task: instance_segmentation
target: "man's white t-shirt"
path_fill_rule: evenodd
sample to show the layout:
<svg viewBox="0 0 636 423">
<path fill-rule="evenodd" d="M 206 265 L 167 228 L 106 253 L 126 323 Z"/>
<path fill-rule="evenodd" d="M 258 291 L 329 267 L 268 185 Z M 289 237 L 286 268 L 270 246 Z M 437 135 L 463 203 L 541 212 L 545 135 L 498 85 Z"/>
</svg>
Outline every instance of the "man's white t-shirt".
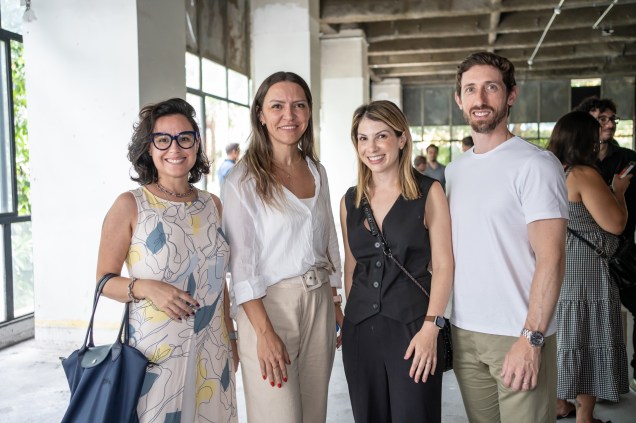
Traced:
<svg viewBox="0 0 636 423">
<path fill-rule="evenodd" d="M 452 236 L 455 265 L 452 323 L 462 329 L 484 333 L 509 336 L 519 336 L 527 316 L 531 285 L 535 267 L 535 257 L 528 238 L 528 224 L 542 219 L 568 218 L 567 193 L 562 165 L 553 154 L 517 137 L 513 137 L 487 153 L 475 154 L 472 148 L 458 157 L 446 169 L 447 191 L 452 221 Z M 544 335 L 552 335 L 555 331 L 554 317 Z"/>
</svg>

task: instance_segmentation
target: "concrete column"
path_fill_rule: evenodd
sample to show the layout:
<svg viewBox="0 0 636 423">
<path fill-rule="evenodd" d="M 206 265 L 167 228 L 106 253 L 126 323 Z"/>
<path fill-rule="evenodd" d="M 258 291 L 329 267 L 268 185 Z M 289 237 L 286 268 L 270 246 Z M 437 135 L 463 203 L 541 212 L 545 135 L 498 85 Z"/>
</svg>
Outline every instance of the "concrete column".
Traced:
<svg viewBox="0 0 636 423">
<path fill-rule="evenodd" d="M 35 276 L 35 334 L 38 341 L 80 342 L 89 317 L 96 277 L 96 264 L 102 221 L 117 195 L 138 185 L 129 179 L 130 165 L 126 157 L 128 144 L 140 105 L 174 96 L 185 97 L 185 6 L 183 1 L 163 0 L 48 0 L 32 2 L 38 20 L 24 24 L 24 35 L 29 132 L 32 176 L 31 186 L 34 272 Z M 121 319 L 122 305 L 105 299 L 98 314 L 114 327 Z"/>
<path fill-rule="evenodd" d="M 367 64 L 367 44 L 364 34 L 361 30 L 341 30 L 337 35 L 324 35 L 321 41 L 322 110 L 321 145 L 321 161 L 326 168 L 330 181 L 331 200 L 337 225 L 339 221 L 339 203 L 346 190 L 357 182 L 357 173 L 356 154 L 350 136 L 352 115 L 356 108 L 369 101 L 369 78 Z"/>
<path fill-rule="evenodd" d="M 310 87 L 313 99 L 313 113 L 314 129 L 317 146 L 319 152 L 320 104 L 320 50 L 319 27 L 319 2 L 312 0 L 251 0 L 251 75 L 254 94 L 265 78 L 278 71 L 288 71 L 296 73 L 304 79 Z"/>
<path fill-rule="evenodd" d="M 402 108 L 402 86 L 399 78 L 388 78 L 378 82 L 373 82 L 371 85 L 372 100 L 387 100 L 391 101 L 401 108 Z"/>
</svg>

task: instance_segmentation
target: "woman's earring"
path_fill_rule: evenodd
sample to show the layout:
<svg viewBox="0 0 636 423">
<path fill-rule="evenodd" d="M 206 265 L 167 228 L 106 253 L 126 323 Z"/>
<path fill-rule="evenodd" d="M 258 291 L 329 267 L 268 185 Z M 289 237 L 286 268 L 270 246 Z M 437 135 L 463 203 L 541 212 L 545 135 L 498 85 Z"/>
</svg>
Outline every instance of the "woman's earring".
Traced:
<svg viewBox="0 0 636 423">
<path fill-rule="evenodd" d="M 265 122 L 261 122 L 261 125 L 264 126 L 265 126 Z"/>
</svg>

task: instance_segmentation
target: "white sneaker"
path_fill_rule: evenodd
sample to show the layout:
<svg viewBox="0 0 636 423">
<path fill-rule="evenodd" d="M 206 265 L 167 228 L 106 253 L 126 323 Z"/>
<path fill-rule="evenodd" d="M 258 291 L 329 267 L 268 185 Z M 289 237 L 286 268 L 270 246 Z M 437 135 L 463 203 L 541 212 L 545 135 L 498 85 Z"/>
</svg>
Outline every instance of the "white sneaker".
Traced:
<svg viewBox="0 0 636 423">
<path fill-rule="evenodd" d="M 636 379 L 632 378 L 631 377 L 629 385 L 630 387 L 630 391 L 635 394 L 636 394 Z"/>
</svg>

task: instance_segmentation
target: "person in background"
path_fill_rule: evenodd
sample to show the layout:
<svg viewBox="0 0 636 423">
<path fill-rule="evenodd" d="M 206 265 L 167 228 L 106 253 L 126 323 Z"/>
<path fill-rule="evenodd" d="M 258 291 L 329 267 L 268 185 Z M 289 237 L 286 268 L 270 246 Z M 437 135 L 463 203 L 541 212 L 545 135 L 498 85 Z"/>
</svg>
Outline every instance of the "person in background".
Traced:
<svg viewBox="0 0 636 423">
<path fill-rule="evenodd" d="M 565 259 L 565 234 L 568 215 L 567 195 L 562 167 L 554 155 L 510 133 L 506 120 L 518 94 L 513 65 L 508 59 L 489 52 L 470 54 L 457 68 L 455 99 L 471 129 L 475 147 L 453 160 L 446 170 L 448 196 L 451 216 L 455 272 L 452 316 L 453 330 L 454 366 L 469 422 L 546 423 L 555 421 L 556 371 L 556 328 L 554 312 L 563 278 Z"/>
<path fill-rule="evenodd" d="M 624 179 L 614 176 L 610 191 L 595 166 L 598 151 L 600 126 L 596 119 L 585 112 L 576 111 L 567 114 L 557 121 L 550 138 L 548 148 L 561 162 L 565 170 L 570 214 L 566 247 L 566 262 L 565 275 L 556 309 L 557 329 L 557 365 L 558 369 L 557 402 L 557 418 L 576 415 L 578 422 L 602 423 L 592 417 L 597 397 L 618 402 L 619 395 L 628 391 L 627 365 L 626 352 L 622 329 L 618 288 L 611 278 L 606 257 L 599 256 L 581 237 L 602 250 L 606 256 L 612 256 L 618 245 L 618 235 L 623 231 L 627 218 L 625 192 L 630 182 L 631 175 Z M 576 399 L 578 410 L 566 399 Z"/>
<path fill-rule="evenodd" d="M 129 322 L 132 345 L 146 355 L 153 364 L 148 369 L 137 410 L 140 422 L 171 421 L 192 422 L 207 421 L 237 422 L 235 372 L 238 365 L 238 358 L 233 323 L 229 315 L 228 293 L 225 278 L 230 249 L 220 230 L 222 209 L 220 199 L 191 185 L 209 172 L 209 163 L 203 151 L 194 109 L 184 100 L 175 98 L 142 107 L 128 150 L 128 156 L 138 176 L 131 178 L 142 185 L 137 189 L 121 194 L 108 212 L 103 223 L 97 266 L 97 277 L 110 273 L 119 274 L 125 262 L 130 277 L 117 277 L 110 280 L 104 288 L 103 295 L 120 302 L 130 302 Z"/>
<path fill-rule="evenodd" d="M 616 104 L 610 99 L 599 99 L 595 97 L 590 97 L 582 102 L 576 109 L 590 114 L 597 119 L 601 127 L 600 146 L 598 150 L 598 158 L 597 165 L 606 184 L 610 186 L 616 174 L 620 173 L 631 161 L 636 161 L 636 152 L 628 148 L 620 147 L 614 136 L 620 120 L 616 115 L 617 109 Z M 632 333 L 632 343 L 634 350 L 634 354 L 631 359 L 632 374 L 630 378 L 630 388 L 636 394 L 636 288 L 620 289 L 620 298 L 622 303 L 630 312 L 634 321 L 634 329 Z M 621 236 L 634 243 L 634 238 L 636 226 L 636 182 L 631 181 L 625 194 L 628 213 L 627 222 Z M 632 176 L 635 171 L 631 170 Z"/>
<path fill-rule="evenodd" d="M 439 149 L 436 145 L 432 144 L 426 148 L 427 165 L 424 174 L 425 175 L 437 180 L 441 183 L 442 187 L 444 187 L 446 182 L 445 175 L 445 166 L 438 162 L 437 160 Z"/>
<path fill-rule="evenodd" d="M 424 174 L 425 171 L 427 166 L 427 162 L 425 157 L 421 155 L 419 155 L 414 158 L 413 164 L 415 168 L 419 173 Z"/>
<path fill-rule="evenodd" d="M 469 136 L 464 137 L 461 141 L 462 144 L 461 149 L 462 147 L 462 152 L 465 152 L 474 146 L 474 144 L 472 136 L 469 135 Z"/>
<path fill-rule="evenodd" d="M 223 226 L 231 247 L 231 298 L 239 333 L 238 345 L 240 353 L 248 421 L 253 422 L 297 423 L 302 422 L 326 422 L 328 387 L 337 344 L 336 323 L 342 327 L 341 299 L 336 290 L 341 284 L 339 247 L 330 203 L 328 181 L 324 167 L 318 162 L 314 149 L 311 93 L 307 84 L 300 76 L 290 72 L 276 72 L 264 80 L 256 94 L 250 111 L 251 137 L 247 151 L 225 181 L 222 192 L 225 210 Z"/>
<path fill-rule="evenodd" d="M 234 166 L 239 156 L 240 152 L 240 148 L 238 143 L 231 143 L 226 146 L 226 158 L 222 164 L 219 167 L 217 174 L 219 182 L 219 186 L 223 186 L 222 185 L 227 175 Z"/>
<path fill-rule="evenodd" d="M 440 331 L 445 321 L 443 317 L 452 285 L 453 265 L 448 204 L 439 181 L 415 172 L 410 163 L 412 140 L 407 119 L 396 105 L 388 101 L 374 101 L 354 111 L 351 135 L 358 159 L 358 185 L 349 189 L 341 201 L 341 222 L 345 255 L 345 291 L 347 298 L 345 321 L 343 328 L 343 360 L 355 422 L 365 423 L 397 422 L 437 423 L 441 422 L 441 392 L 445 351 Z M 376 236 L 369 232 L 370 224 L 363 207 L 368 202 L 378 233 L 382 234 L 387 246 L 385 250 Z M 386 255 L 386 249 L 391 250 L 394 258 L 430 293 L 430 300 L 395 262 Z"/>
</svg>

